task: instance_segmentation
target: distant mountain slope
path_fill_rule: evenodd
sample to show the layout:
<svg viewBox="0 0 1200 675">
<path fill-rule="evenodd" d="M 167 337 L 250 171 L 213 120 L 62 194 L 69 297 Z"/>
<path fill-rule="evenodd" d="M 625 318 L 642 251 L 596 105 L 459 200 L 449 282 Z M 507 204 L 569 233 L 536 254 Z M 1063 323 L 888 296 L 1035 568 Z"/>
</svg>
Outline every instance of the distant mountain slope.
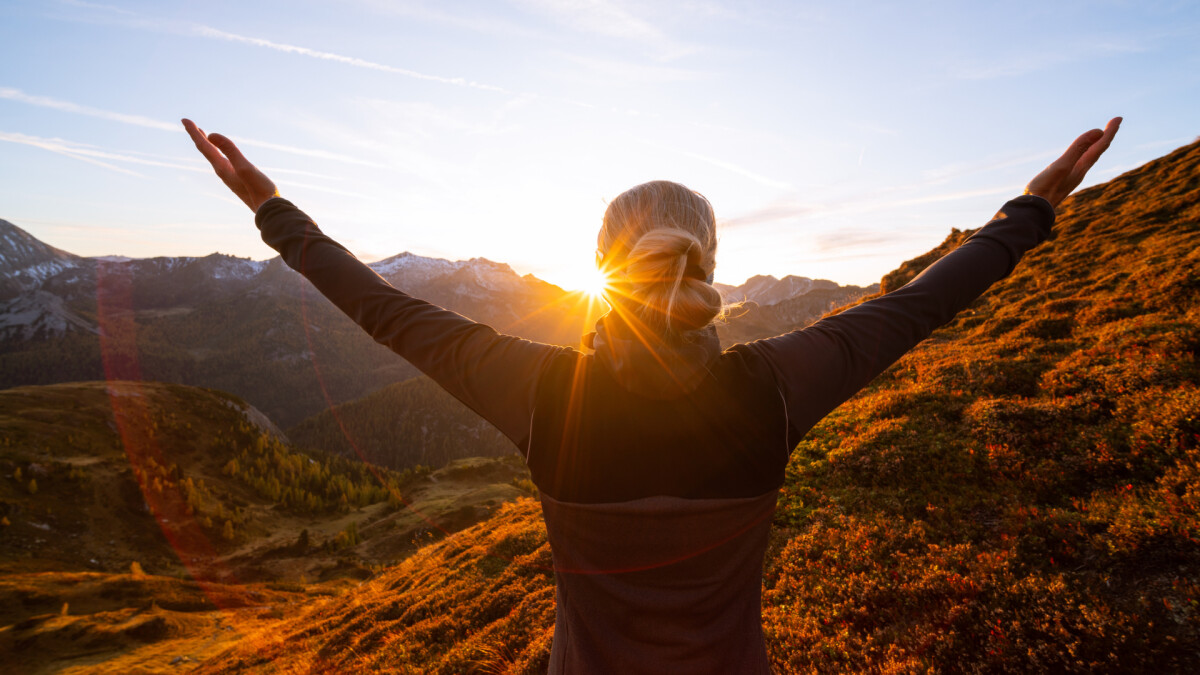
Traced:
<svg viewBox="0 0 1200 675">
<path fill-rule="evenodd" d="M 36 288 L 52 276 L 81 264 L 83 259 L 47 245 L 8 221 L 0 219 L 0 301 L 10 299 L 22 291 Z"/>
<path fill-rule="evenodd" d="M 744 303 L 731 309 L 727 320 L 717 323 L 717 330 L 723 347 L 778 335 L 808 326 L 833 309 L 878 291 L 878 284 L 867 287 L 840 286 L 830 281 L 788 277 L 773 284 L 763 283 L 765 277 L 754 277 L 743 286 L 735 289 L 725 295 L 726 301 Z M 748 293 L 742 290 L 747 287 L 760 293 Z M 775 281 L 773 277 L 766 277 L 771 281 Z"/>
<path fill-rule="evenodd" d="M 1062 207 L 1054 238 L 1029 255 L 1016 272 L 808 433 L 793 456 L 780 502 L 764 580 L 764 625 L 775 672 L 1197 672 L 1200 668 L 1200 342 L 1200 146 L 1199 142 L 1071 198 Z M 537 506 L 526 502 L 427 550 L 335 603 L 313 608 L 274 633 L 273 641 L 248 643 L 202 667 L 203 673 L 237 666 L 247 672 L 387 669 L 421 672 L 544 672 L 552 626 L 550 562 Z M 890 275 L 887 287 L 919 272 L 931 255 Z"/>
<path fill-rule="evenodd" d="M 499 457 L 516 453 L 516 448 L 501 433 L 427 377 L 421 376 L 383 388 L 362 398 L 322 412 L 289 429 L 289 435 L 296 444 L 401 470 L 417 466 L 440 467 L 452 460 L 470 457 Z"/>
</svg>

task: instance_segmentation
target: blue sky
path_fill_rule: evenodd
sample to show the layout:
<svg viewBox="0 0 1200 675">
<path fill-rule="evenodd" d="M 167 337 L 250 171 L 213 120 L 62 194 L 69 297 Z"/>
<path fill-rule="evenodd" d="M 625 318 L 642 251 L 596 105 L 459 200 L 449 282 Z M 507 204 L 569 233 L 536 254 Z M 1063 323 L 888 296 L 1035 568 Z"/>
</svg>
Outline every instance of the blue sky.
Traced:
<svg viewBox="0 0 1200 675">
<path fill-rule="evenodd" d="M 291 199 L 365 260 L 407 251 L 454 259 L 484 256 L 567 287 L 575 287 L 594 258 L 595 234 L 606 202 L 635 183 L 662 178 L 680 181 L 710 197 L 722 226 L 717 280 L 735 284 L 754 274 L 799 275 L 865 284 L 940 242 L 952 227 L 977 227 L 1081 132 L 1123 114 L 1123 130 L 1087 182 L 1101 182 L 1197 138 L 1200 127 L 1200 2 L 770 2 L 593 0 L 185 2 L 7 0 L 0 5 L 0 215 L 58 248 L 84 255 L 204 255 L 215 251 L 260 259 L 273 255 L 258 239 L 250 213 L 209 173 L 177 122 L 183 116 L 236 139 Z"/>
</svg>

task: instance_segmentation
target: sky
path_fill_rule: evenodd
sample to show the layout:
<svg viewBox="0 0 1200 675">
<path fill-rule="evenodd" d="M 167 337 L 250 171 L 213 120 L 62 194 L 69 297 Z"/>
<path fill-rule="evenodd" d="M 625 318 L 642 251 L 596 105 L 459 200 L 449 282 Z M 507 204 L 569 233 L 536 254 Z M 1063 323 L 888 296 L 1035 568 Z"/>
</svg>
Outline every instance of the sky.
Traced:
<svg viewBox="0 0 1200 675">
<path fill-rule="evenodd" d="M 487 257 L 567 288 L 580 288 L 594 262 L 596 234 L 606 203 L 631 186 L 656 178 L 678 181 L 706 195 L 719 215 L 718 282 L 737 284 L 756 274 L 797 275 L 864 285 L 941 242 L 952 228 L 979 227 L 1079 134 L 1121 114 L 1121 134 L 1084 183 L 1100 183 L 1196 139 L 1200 131 L 1200 1 L 914 2 L 673 0 L 414 0 L 160 1 L 1 0 L 0 5 L 0 215 L 49 244 L 80 255 L 201 256 L 216 252 L 262 260 L 274 255 L 258 238 L 251 214 L 212 174 L 178 123 L 182 116 L 231 137 L 316 223 L 366 261 L 408 252 L 451 259 Z"/>
</svg>

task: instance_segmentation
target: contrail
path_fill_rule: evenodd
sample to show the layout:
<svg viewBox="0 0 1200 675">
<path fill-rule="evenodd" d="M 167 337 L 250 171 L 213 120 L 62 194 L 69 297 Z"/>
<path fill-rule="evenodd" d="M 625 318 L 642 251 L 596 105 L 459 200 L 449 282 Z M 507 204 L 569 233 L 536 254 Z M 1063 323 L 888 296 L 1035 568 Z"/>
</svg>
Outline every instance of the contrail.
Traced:
<svg viewBox="0 0 1200 675">
<path fill-rule="evenodd" d="M 428 74 L 344 55 L 316 50 L 299 46 L 273 42 L 269 40 L 231 33 L 200 24 L 192 24 L 191 33 L 199 36 L 258 46 L 287 53 L 297 54 L 319 59 L 332 61 L 356 67 L 397 74 L 412 78 L 502 93 L 510 93 L 505 89 L 497 86 L 480 83 L 460 78 L 451 78 Z"/>
<path fill-rule="evenodd" d="M 350 56 L 233 33 L 202 24 L 165 21 L 120 8 L 77 0 L 59 0 L 65 4 L 108 12 L 131 18 L 117 21 L 130 27 L 153 31 L 188 34 L 201 37 L 245 44 L 318 59 L 337 62 L 355 67 L 391 73 L 422 80 L 501 93 L 512 93 L 502 87 L 473 81 L 464 78 L 433 75 Z"/>
<path fill-rule="evenodd" d="M 0 142 L 8 142 L 36 147 L 123 174 L 144 178 L 142 174 L 95 159 L 97 155 L 102 156 L 106 154 L 84 148 L 74 147 L 61 139 L 47 139 L 16 133 L 0 132 Z"/>
<path fill-rule="evenodd" d="M 66 101 L 46 97 L 27 94 L 17 89 L 6 87 L 0 87 L 0 98 L 16 101 L 32 105 L 139 126 L 175 132 L 179 129 L 178 125 L 165 122 L 138 115 L 132 115 L 103 110 Z"/>
<path fill-rule="evenodd" d="M 795 190 L 794 186 L 786 182 L 773 179 L 735 164 L 689 151 L 681 151 L 682 155 L 707 163 L 743 176 L 758 183 L 781 190 Z"/>
<path fill-rule="evenodd" d="M 93 164 L 113 171 L 145 179 L 145 175 L 100 160 L 109 160 L 202 173 L 208 173 L 211 169 L 199 163 L 192 165 L 168 162 L 105 151 L 83 144 L 58 138 L 45 138 L 16 133 L 0 131 L 0 142 L 8 142 L 35 147 Z M 287 180 L 278 182 L 283 186 L 358 198 L 369 199 L 369 195 L 324 186 Z"/>
<path fill-rule="evenodd" d="M 49 97 L 32 95 L 10 87 L 0 87 L 0 98 L 21 102 L 26 104 L 148 128 L 180 134 L 182 127 L 178 124 L 154 119 L 139 115 L 133 115 L 109 111 Z M 305 156 L 380 169 L 388 169 L 388 165 L 333 152 L 303 148 L 230 136 L 240 145 L 261 148 Z"/>
</svg>

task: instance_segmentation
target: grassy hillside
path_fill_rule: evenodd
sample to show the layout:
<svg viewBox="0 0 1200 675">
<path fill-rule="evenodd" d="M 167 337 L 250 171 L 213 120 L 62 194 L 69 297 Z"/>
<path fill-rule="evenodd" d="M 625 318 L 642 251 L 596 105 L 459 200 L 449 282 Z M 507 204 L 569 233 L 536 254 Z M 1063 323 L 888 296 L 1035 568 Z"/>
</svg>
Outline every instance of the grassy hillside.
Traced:
<svg viewBox="0 0 1200 675">
<path fill-rule="evenodd" d="M 357 672 L 361 671 L 412 674 L 500 673 L 543 674 L 547 668 L 554 613 L 554 589 L 551 557 L 537 503 L 529 498 L 505 506 L 490 520 L 422 550 L 384 574 L 330 602 L 315 605 L 280 624 L 248 636 L 247 642 L 202 665 L 197 673 Z"/>
<path fill-rule="evenodd" d="M 0 652 L 5 656 L 0 671 L 25 675 L 86 673 L 90 675 L 175 672 L 220 653 L 263 627 L 277 623 L 287 607 L 311 603 L 337 590 L 329 587 L 310 587 L 307 592 L 275 587 L 214 584 L 144 574 L 72 573 L 44 573 L 0 576 Z"/>
<path fill-rule="evenodd" d="M 1054 238 L 1029 255 L 1014 274 L 817 426 L 796 449 L 780 503 L 764 581 L 764 624 L 776 672 L 1195 672 L 1200 666 L 1200 377 L 1200 143 L 1075 196 L 1063 205 Z M 270 634 L 204 665 L 202 672 L 277 672 L 383 670 L 394 672 L 544 672 L 552 622 L 552 583 L 540 514 L 533 502 L 521 502 L 478 526 L 428 548 L 349 595 L 285 622 Z M 926 255 L 888 276 L 884 286 L 895 288 L 934 259 Z M 954 233 L 943 249 L 956 245 L 964 233 Z"/>
</svg>

